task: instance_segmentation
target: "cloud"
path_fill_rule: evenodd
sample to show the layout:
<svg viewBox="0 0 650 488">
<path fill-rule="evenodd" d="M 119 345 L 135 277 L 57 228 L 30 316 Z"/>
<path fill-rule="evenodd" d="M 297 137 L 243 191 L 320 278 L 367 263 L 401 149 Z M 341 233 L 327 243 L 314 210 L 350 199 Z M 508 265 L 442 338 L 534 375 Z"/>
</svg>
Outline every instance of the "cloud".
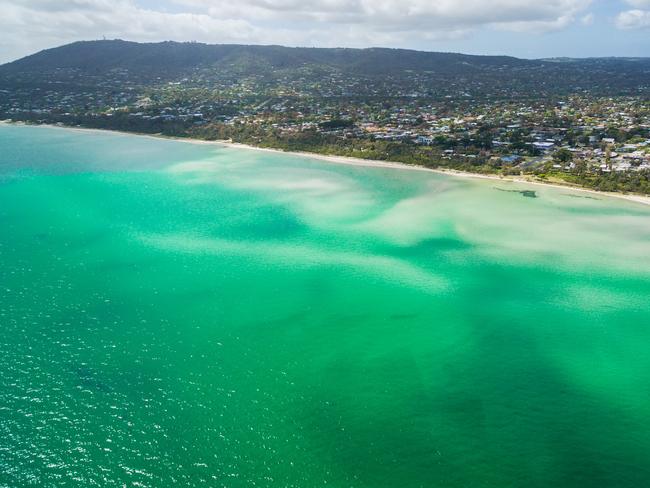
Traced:
<svg viewBox="0 0 650 488">
<path fill-rule="evenodd" d="M 634 9 L 622 12 L 616 17 L 616 24 L 618 28 L 626 30 L 641 29 L 645 29 L 650 28 L 650 11 Z"/>
<path fill-rule="evenodd" d="M 221 0 L 174 0 L 179 4 L 202 8 L 213 16 L 238 17 L 245 16 L 252 19 L 292 22 L 297 20 L 338 24 L 356 24 L 361 27 L 371 27 L 383 31 L 412 31 L 421 32 L 433 30 L 456 31 L 488 25 L 494 25 L 505 28 L 509 26 L 518 31 L 529 27 L 534 30 L 563 27 L 575 19 L 576 15 L 591 4 L 591 0 L 548 0 L 544 2 L 520 0 L 466 0 L 461 2 L 456 0 L 256 0 L 243 0 L 236 2 Z"/>
<path fill-rule="evenodd" d="M 103 38 L 123 38 L 142 41 L 181 40 L 198 40 L 208 42 L 247 42 L 256 38 L 258 29 L 244 19 L 218 19 L 205 14 L 185 13 L 168 13 L 139 7 L 130 0 L 67 0 L 63 3 L 43 0 L 0 0 L 0 29 L 3 33 L 0 43 L 0 56 L 15 57 L 28 54 L 38 50 L 78 40 Z"/>
<path fill-rule="evenodd" d="M 241 0 L 164 0 L 143 4 L 144 0 L 68 0 L 61 2 L 49 0 L 0 0 L 0 28 L 3 34 L 0 40 L 0 63 L 44 48 L 84 39 L 119 38 L 142 41 L 191 40 L 212 43 L 239 43 L 362 47 L 383 45 L 404 47 L 423 44 L 428 41 L 464 38 L 482 27 L 518 32 L 540 32 L 561 29 L 577 21 L 593 1 L 587 0 L 468 0 Z M 639 3 L 648 3 L 643 0 L 630 0 Z"/>
</svg>

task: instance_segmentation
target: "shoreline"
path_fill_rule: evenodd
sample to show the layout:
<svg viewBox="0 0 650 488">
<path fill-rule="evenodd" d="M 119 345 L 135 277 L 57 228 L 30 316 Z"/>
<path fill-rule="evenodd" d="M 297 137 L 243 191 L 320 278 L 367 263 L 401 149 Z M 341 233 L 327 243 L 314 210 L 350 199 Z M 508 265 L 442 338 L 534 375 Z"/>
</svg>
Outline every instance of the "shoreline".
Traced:
<svg viewBox="0 0 650 488">
<path fill-rule="evenodd" d="M 280 149 L 266 148 L 240 143 L 235 143 L 228 140 L 220 140 L 210 141 L 201 139 L 167 136 L 156 134 L 146 134 L 108 129 L 85 128 L 51 124 L 31 124 L 19 122 L 0 120 L 1 125 L 20 125 L 34 127 L 44 127 L 86 132 L 111 133 L 132 136 L 146 137 L 158 140 L 167 140 L 197 144 L 249 150 L 302 157 L 335 164 L 341 164 L 359 167 L 366 167 L 427 172 L 463 178 L 470 178 L 514 183 L 561 189 L 605 197 L 616 198 L 643 205 L 650 206 L 650 196 L 612 192 L 606 192 L 565 184 L 536 181 L 514 176 L 502 176 L 473 173 L 450 169 L 438 169 L 396 162 L 366 159 L 343 156 L 327 155 L 303 151 L 285 151 Z"/>
<path fill-rule="evenodd" d="M 199 143 L 216 144 L 227 147 L 299 156 L 337 164 L 342 164 L 360 167 L 367 167 L 416 171 L 420 171 L 457 177 L 478 179 L 547 187 L 621 199 L 650 206 L 650 196 L 599 191 L 577 186 L 565 185 L 557 183 L 547 183 L 540 181 L 529 180 L 521 177 L 490 175 L 466 172 L 458 170 L 429 168 L 422 166 L 410 165 L 398 162 L 374 160 L 342 156 L 326 155 L 301 151 L 285 151 L 277 149 L 259 147 L 246 144 L 223 141 L 204 141 L 192 139 Z M 182 138 L 170 138 L 174 140 L 185 140 Z"/>
</svg>

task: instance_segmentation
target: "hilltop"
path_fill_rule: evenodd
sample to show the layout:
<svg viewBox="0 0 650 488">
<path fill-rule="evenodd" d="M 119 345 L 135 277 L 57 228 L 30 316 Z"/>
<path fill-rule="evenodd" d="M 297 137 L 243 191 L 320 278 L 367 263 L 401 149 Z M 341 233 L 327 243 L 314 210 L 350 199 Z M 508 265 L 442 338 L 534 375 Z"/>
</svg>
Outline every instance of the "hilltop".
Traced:
<svg viewBox="0 0 650 488">
<path fill-rule="evenodd" d="M 360 74 L 380 74 L 397 73 L 406 70 L 461 74 L 486 69 L 510 69 L 542 67 L 544 62 L 523 60 L 505 56 L 477 56 L 449 53 L 426 52 L 400 49 L 377 48 L 361 49 L 337 48 L 299 48 L 277 46 L 235 45 L 214 45 L 184 42 L 139 43 L 120 40 L 83 41 L 43 51 L 2 66 L 0 70 L 6 74 L 50 72 L 58 70 L 77 70 L 90 74 L 105 73 L 114 70 L 127 70 L 140 75 L 163 75 L 167 78 L 190 75 L 195 70 L 208 69 L 239 70 L 243 72 L 263 71 L 269 69 L 298 69 L 307 66 L 320 66 Z"/>
</svg>

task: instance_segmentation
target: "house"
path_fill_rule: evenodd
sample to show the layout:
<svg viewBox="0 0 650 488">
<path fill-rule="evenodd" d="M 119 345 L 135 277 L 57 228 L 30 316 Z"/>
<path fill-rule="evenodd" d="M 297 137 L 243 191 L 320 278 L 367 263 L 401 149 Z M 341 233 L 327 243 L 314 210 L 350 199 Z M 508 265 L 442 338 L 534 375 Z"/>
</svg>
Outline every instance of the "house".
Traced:
<svg viewBox="0 0 650 488">
<path fill-rule="evenodd" d="M 547 151 L 551 149 L 555 146 L 555 142 L 533 142 L 534 147 L 543 151 Z"/>
</svg>

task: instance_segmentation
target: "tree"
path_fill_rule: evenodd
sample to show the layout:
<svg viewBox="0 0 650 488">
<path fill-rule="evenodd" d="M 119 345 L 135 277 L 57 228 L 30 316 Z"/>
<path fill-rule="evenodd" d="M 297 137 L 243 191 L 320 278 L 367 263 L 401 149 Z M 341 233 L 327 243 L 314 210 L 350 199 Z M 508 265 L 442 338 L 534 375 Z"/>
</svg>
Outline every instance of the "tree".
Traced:
<svg viewBox="0 0 650 488">
<path fill-rule="evenodd" d="M 563 148 L 555 152 L 553 156 L 554 160 L 555 160 L 562 163 L 566 163 L 572 160 L 573 156 L 572 152 L 567 149 Z"/>
</svg>

